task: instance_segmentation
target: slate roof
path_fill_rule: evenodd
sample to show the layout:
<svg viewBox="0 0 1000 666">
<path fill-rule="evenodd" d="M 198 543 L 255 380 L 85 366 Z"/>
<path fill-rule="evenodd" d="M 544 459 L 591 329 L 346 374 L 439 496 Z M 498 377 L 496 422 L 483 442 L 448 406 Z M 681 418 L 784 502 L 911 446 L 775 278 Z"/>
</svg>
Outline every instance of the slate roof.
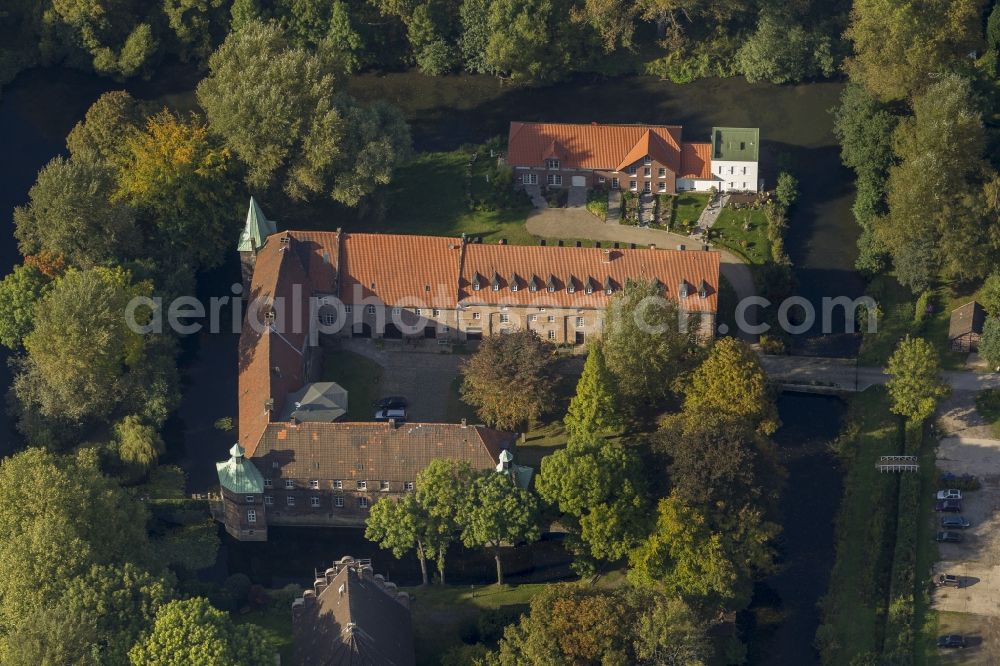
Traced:
<svg viewBox="0 0 1000 666">
<path fill-rule="evenodd" d="M 615 294 L 622 289 L 627 279 L 657 279 L 668 287 L 666 295 L 690 312 L 716 312 L 720 258 L 719 252 L 665 250 L 657 249 L 611 249 L 544 246 L 511 246 L 471 244 L 466 247 L 460 283 L 459 301 L 462 305 L 504 303 L 550 305 L 554 307 L 604 308 L 612 297 L 605 294 L 604 288 L 609 278 Z M 709 287 L 706 299 L 700 298 L 695 288 L 687 298 L 680 299 L 675 287 L 683 280 L 696 287 L 704 280 Z M 478 291 L 473 289 L 473 279 L 477 273 L 487 278 Z M 536 292 L 531 292 L 528 286 L 534 275 L 539 282 Z M 588 280 L 592 281 L 594 293 L 587 295 L 585 287 Z M 576 287 L 571 294 L 567 287 L 571 276 Z M 500 290 L 492 290 L 494 275 L 498 279 Z M 510 289 L 515 276 L 518 281 L 518 290 Z M 550 281 L 556 289 L 552 292 L 546 291 Z"/>
<path fill-rule="evenodd" d="M 972 301 L 954 310 L 950 318 L 949 335 L 950 340 L 972 333 L 982 334 L 984 324 L 987 316 L 984 308 L 976 301 Z"/>
<path fill-rule="evenodd" d="M 332 422 L 345 415 L 348 408 L 348 392 L 336 382 L 315 382 L 306 385 L 297 391 L 287 396 L 281 417 L 281 421 L 290 421 L 294 419 L 301 422 L 319 421 Z"/>
<path fill-rule="evenodd" d="M 681 159 L 681 166 L 677 177 L 691 179 L 711 179 L 711 143 L 690 143 L 686 142 L 682 144 Z"/>
<path fill-rule="evenodd" d="M 609 170 L 621 170 L 648 155 L 667 165 L 675 173 L 680 169 L 681 126 L 601 124 L 540 123 L 512 122 L 510 126 L 507 161 L 513 166 L 543 166 L 546 157 L 559 156 L 563 163 L 560 167 Z"/>
<path fill-rule="evenodd" d="M 281 478 L 328 480 L 369 480 L 412 481 L 433 460 L 441 458 L 467 461 L 475 469 L 486 469 L 496 466 L 502 449 L 515 450 L 516 435 L 478 426 L 454 424 L 408 423 L 394 427 L 386 422 L 330 423 L 310 422 L 300 424 L 274 423 L 267 426 L 253 459 L 270 477 L 274 475 L 272 463 L 277 463 Z"/>
<path fill-rule="evenodd" d="M 380 582 L 353 566 L 346 566 L 340 570 L 315 599 L 296 601 L 297 608 L 293 607 L 294 662 L 300 666 L 412 666 L 415 662 L 411 616 L 409 609 L 394 597 L 394 587 Z"/>
</svg>

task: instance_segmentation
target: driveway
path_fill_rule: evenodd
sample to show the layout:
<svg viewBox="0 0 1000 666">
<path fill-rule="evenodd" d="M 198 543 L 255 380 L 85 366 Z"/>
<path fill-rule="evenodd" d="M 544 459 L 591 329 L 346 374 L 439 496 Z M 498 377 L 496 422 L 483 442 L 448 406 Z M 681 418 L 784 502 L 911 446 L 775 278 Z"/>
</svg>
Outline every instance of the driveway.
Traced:
<svg viewBox="0 0 1000 666">
<path fill-rule="evenodd" d="M 567 207 L 574 208 L 585 208 L 587 201 L 587 188 L 582 186 L 571 186 L 568 191 Z"/>
<path fill-rule="evenodd" d="M 526 224 L 527 232 L 545 238 L 584 238 L 603 241 L 615 241 L 645 245 L 656 245 L 663 248 L 673 248 L 680 244 L 691 246 L 691 241 L 689 237 L 660 230 L 623 225 L 605 224 L 584 209 L 566 209 L 531 210 Z M 738 257 L 725 249 L 715 248 L 721 255 L 721 272 L 736 292 L 737 300 L 757 295 L 752 274 L 748 266 Z"/>
<path fill-rule="evenodd" d="M 396 340 L 385 340 L 380 348 L 371 339 L 346 339 L 341 342 L 341 348 L 368 358 L 382 366 L 384 371 L 379 387 L 380 396 L 397 395 L 405 397 L 409 401 L 408 415 L 409 421 L 424 422 L 446 422 L 451 385 L 458 374 L 458 369 L 463 358 L 460 354 L 442 353 L 436 344 L 427 344 L 417 350 Z"/>
</svg>

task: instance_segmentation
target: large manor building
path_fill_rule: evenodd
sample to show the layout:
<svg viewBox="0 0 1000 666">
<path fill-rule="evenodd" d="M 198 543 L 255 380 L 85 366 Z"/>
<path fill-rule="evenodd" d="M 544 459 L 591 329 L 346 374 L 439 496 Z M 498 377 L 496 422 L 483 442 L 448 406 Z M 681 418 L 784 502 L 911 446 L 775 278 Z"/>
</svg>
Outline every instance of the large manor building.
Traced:
<svg viewBox="0 0 1000 666">
<path fill-rule="evenodd" d="M 758 192 L 762 187 L 759 172 L 759 130 L 755 128 L 714 127 L 708 142 L 688 142 L 683 140 L 683 128 L 679 126 L 656 125 L 586 124 L 512 122 L 509 130 L 507 162 L 514 170 L 516 184 L 528 186 L 605 188 L 655 194 L 691 191 Z"/>
<path fill-rule="evenodd" d="M 238 442 L 217 469 L 222 495 L 214 510 L 233 538 L 264 541 L 270 525 L 362 525 L 374 500 L 412 491 L 418 474 L 435 458 L 464 459 L 476 469 L 510 470 L 517 435 L 463 423 L 340 422 L 342 390 L 334 384 L 317 382 L 323 337 L 432 338 L 445 345 L 528 327 L 555 344 L 580 344 L 602 331 L 605 307 L 630 279 L 657 282 L 701 338 L 713 336 L 719 287 L 719 254 L 715 251 L 486 244 L 463 238 L 318 231 L 279 231 L 252 199 L 239 247 L 244 271 L 246 314 L 239 344 L 239 399 Z"/>
</svg>

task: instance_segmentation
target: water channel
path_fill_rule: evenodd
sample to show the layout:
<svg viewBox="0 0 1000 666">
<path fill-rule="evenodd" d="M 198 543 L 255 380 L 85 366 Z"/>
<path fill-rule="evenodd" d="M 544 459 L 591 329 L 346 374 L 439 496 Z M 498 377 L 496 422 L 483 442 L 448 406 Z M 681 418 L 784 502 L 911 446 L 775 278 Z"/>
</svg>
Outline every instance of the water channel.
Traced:
<svg viewBox="0 0 1000 666">
<path fill-rule="evenodd" d="M 511 88 L 489 77 L 461 76 L 430 78 L 411 73 L 356 76 L 350 83 L 351 92 L 362 99 L 383 99 L 402 108 L 411 122 L 416 150 L 446 150 L 504 133 L 510 119 L 591 122 L 636 122 L 682 124 L 686 139 L 705 139 L 713 125 L 757 126 L 761 129 L 763 177 L 773 184 L 777 163 L 788 164 L 799 178 L 801 195 L 790 222 L 787 246 L 795 266 L 800 294 L 817 304 L 822 296 L 858 295 L 862 284 L 853 270 L 855 227 L 850 214 L 850 176 L 841 166 L 827 111 L 835 104 L 843 84 L 829 81 L 796 86 L 751 85 L 739 79 L 702 81 L 681 87 L 646 77 L 627 77 L 609 81 L 584 79 L 546 88 Z M 785 395 L 780 402 L 785 425 L 777 435 L 790 473 L 782 505 L 785 529 L 781 542 L 782 571 L 758 587 L 755 605 L 778 610 L 779 620 L 766 627 L 760 612 L 740 621 L 752 631 L 750 662 L 764 664 L 813 663 L 812 640 L 818 621 L 815 603 L 824 592 L 832 561 L 832 522 L 840 497 L 840 474 L 824 445 L 837 434 L 842 404 L 836 399 Z M 38 168 L 64 150 L 64 136 L 101 92 L 122 87 L 109 80 L 69 70 L 45 69 L 26 72 L 1 92 L 0 110 L 0 275 L 19 260 L 13 236 L 12 209 L 24 203 Z M 184 401 L 166 432 L 171 451 L 168 461 L 180 464 L 188 474 L 190 491 L 204 491 L 213 484 L 213 461 L 223 458 L 232 437 L 212 427 L 217 417 L 236 414 L 236 341 L 233 335 L 204 335 L 184 341 Z M 368 546 L 355 530 L 313 539 L 278 572 L 265 565 L 269 549 L 230 548 L 226 556 L 231 568 L 262 573 L 274 583 L 308 576 L 312 568 L 346 551 L 360 556 Z M 190 90 L 193 79 L 185 75 L 125 87 L 140 97 L 160 97 Z M 200 281 L 204 294 L 223 293 L 239 277 L 234 255 L 225 266 Z M 8 416 L 0 414 L 0 453 L 7 455 L 21 446 Z M 412 563 L 386 560 L 384 568 L 402 582 L 410 582 L 416 571 Z M 0 351 L 0 393 L 6 394 L 11 380 L 4 351 Z M 476 581 L 459 570 L 455 581 Z"/>
</svg>

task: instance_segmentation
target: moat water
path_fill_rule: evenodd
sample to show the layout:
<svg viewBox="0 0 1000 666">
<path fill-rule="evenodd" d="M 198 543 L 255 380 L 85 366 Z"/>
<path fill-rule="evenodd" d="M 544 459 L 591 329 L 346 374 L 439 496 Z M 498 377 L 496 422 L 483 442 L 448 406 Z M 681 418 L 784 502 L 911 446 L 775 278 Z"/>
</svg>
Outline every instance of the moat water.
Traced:
<svg viewBox="0 0 1000 666">
<path fill-rule="evenodd" d="M 612 80 L 584 79 L 545 88 L 511 88 L 490 77 L 468 75 L 432 78 L 412 73 L 356 76 L 350 83 L 350 92 L 363 99 L 383 99 L 401 107 L 411 123 L 416 150 L 446 150 L 506 133 L 508 120 L 635 122 L 682 124 L 689 141 L 707 137 L 712 126 L 757 126 L 761 129 L 763 177 L 773 184 L 779 163 L 791 169 L 799 179 L 801 196 L 790 220 L 787 246 L 795 267 L 799 293 L 817 304 L 823 296 L 857 295 L 863 286 L 853 267 L 857 230 L 850 214 L 851 176 L 841 165 L 828 111 L 835 105 L 843 84 L 831 82 L 781 86 L 712 79 L 679 86 L 644 77 L 625 77 Z M 754 612 L 739 620 L 749 633 L 751 664 L 807 664 L 816 661 L 811 642 L 819 621 L 815 603 L 824 592 L 832 561 L 833 518 L 840 499 L 840 472 L 823 444 L 837 435 L 842 405 L 836 398 L 785 396 L 780 400 L 784 428 L 777 434 L 790 473 L 782 505 L 785 529 L 781 541 L 782 571 L 757 587 Z M 70 70 L 44 69 L 25 72 L 0 94 L 0 275 L 19 261 L 10 213 L 24 203 L 37 171 L 54 156 L 63 152 L 65 135 L 102 92 L 124 87 L 112 81 Z M 186 339 L 182 359 L 184 403 L 167 425 L 168 461 L 180 464 L 188 474 L 189 491 L 202 493 L 214 483 L 214 462 L 224 457 L 233 437 L 213 427 L 216 419 L 236 412 L 236 338 L 231 335 L 202 335 Z M 373 550 L 357 530 L 341 530 L 295 542 L 295 548 L 256 544 L 229 546 L 223 556 L 230 570 L 245 570 L 269 584 L 307 579 L 313 569 L 342 554 L 374 555 L 383 569 L 401 582 L 416 582 L 417 570 L 413 561 L 398 562 Z M 183 72 L 150 82 L 124 85 L 136 96 L 189 106 L 193 75 Z M 199 290 L 205 295 L 224 294 L 239 275 L 234 256 L 226 265 L 201 279 Z M 526 579 L 558 579 L 568 574 L 553 551 L 552 561 L 513 563 Z M 5 412 L 0 414 L 0 454 L 7 455 L 23 446 Z M 466 566 L 457 562 L 452 576 L 456 583 L 488 582 L 491 567 Z M 809 346 L 826 354 L 850 350 L 839 339 L 820 339 Z M 6 351 L 0 349 L 0 392 L 6 394 L 11 382 Z"/>
</svg>

